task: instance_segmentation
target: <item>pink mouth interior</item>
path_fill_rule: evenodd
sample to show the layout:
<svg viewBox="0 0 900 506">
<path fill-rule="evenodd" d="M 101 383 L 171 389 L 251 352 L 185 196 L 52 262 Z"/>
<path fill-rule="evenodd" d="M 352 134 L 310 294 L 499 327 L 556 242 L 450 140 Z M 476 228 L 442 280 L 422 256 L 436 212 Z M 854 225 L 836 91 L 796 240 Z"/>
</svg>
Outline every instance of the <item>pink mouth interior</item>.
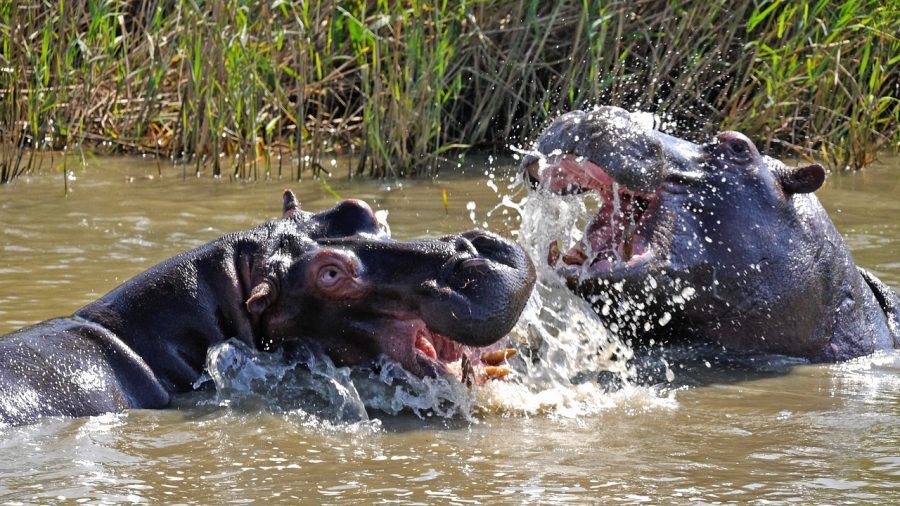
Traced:
<svg viewBox="0 0 900 506">
<path fill-rule="evenodd" d="M 420 321 L 413 340 L 413 359 L 420 364 L 425 361 L 440 375 L 452 375 L 465 381 L 465 372 L 463 364 L 467 363 L 469 367 L 480 367 L 484 366 L 480 358 L 483 353 L 506 347 L 502 341 L 485 347 L 475 347 L 464 345 L 429 329 Z"/>
<path fill-rule="evenodd" d="M 588 266 L 592 272 L 608 272 L 624 266 L 633 265 L 646 261 L 652 251 L 641 225 L 648 216 L 648 211 L 656 198 L 656 194 L 633 191 L 615 182 L 601 167 L 586 159 L 572 155 L 550 157 L 539 167 L 533 166 L 528 169 L 532 176 L 541 181 L 543 186 L 551 191 L 559 192 L 575 190 L 593 190 L 601 197 L 600 209 L 587 226 L 584 238 L 562 255 L 561 259 L 564 264 L 572 266 Z M 552 247 L 549 256 L 550 263 L 554 264 L 560 259 L 559 252 Z"/>
<path fill-rule="evenodd" d="M 422 355 L 430 360 L 440 362 L 445 364 L 456 361 L 461 359 L 464 352 L 467 347 L 448 338 L 440 334 L 431 331 L 423 326 L 417 330 L 414 342 L 414 347 L 417 353 Z"/>
<path fill-rule="evenodd" d="M 420 332 L 416 334 L 415 347 L 418 351 L 420 353 L 432 360 L 437 360 L 437 354 L 436 350 L 432 344 L 424 334 Z"/>
<path fill-rule="evenodd" d="M 392 358 L 399 361 L 409 370 L 417 370 L 422 373 L 432 372 L 438 375 L 448 374 L 453 368 L 451 364 L 460 361 L 470 348 L 428 328 L 424 321 L 416 319 L 405 324 L 408 333 L 400 331 L 393 339 L 397 342 L 393 348 Z M 405 345 L 411 347 L 404 350 Z M 409 337 L 402 337 L 404 333 Z"/>
</svg>

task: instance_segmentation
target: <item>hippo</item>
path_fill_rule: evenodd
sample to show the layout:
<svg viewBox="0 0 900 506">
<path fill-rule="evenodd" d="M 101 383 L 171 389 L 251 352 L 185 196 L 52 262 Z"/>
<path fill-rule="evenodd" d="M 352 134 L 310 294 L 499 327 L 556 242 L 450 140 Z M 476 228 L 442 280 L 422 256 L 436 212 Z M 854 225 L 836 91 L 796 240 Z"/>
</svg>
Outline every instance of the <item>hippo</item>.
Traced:
<svg viewBox="0 0 900 506">
<path fill-rule="evenodd" d="M 366 203 L 350 199 L 319 213 L 303 211 L 292 191 L 284 192 L 283 216 L 246 231 L 233 233 L 156 265 L 67 317 L 52 319 L 0 337 L 0 422 L 9 425 L 28 423 L 42 416 L 85 416 L 136 408 L 165 408 L 176 394 L 189 391 L 203 371 L 208 347 L 232 338 L 260 350 L 272 350 L 287 343 L 312 343 L 339 365 L 358 365 L 384 354 L 418 376 L 444 375 L 448 362 L 460 359 L 466 346 L 486 346 L 502 338 L 515 323 L 531 291 L 535 276 L 531 260 L 518 245 L 491 233 L 475 230 L 439 238 L 404 242 L 391 239 Z"/>
<path fill-rule="evenodd" d="M 785 355 L 813 362 L 841 361 L 900 346 L 900 302 L 896 293 L 869 272 L 855 265 L 850 251 L 813 193 L 825 182 L 824 167 L 815 163 L 792 167 L 761 153 L 749 138 L 736 131 L 722 131 L 705 144 L 697 144 L 642 125 L 638 117 L 616 107 L 600 107 L 591 111 L 575 111 L 561 115 L 541 134 L 521 164 L 527 179 L 535 186 L 556 193 L 596 192 L 600 209 L 585 227 L 584 236 L 563 252 L 556 242 L 549 246 L 548 261 L 571 289 L 590 302 L 607 325 L 638 345 L 699 342 L 740 353 Z"/>
</svg>

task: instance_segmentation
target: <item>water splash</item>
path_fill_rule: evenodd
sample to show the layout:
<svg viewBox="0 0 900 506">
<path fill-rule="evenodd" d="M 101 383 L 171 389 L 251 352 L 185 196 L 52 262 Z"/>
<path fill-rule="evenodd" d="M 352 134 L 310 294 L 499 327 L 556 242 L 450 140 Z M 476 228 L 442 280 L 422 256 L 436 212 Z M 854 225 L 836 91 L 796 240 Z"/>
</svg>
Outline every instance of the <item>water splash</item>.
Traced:
<svg viewBox="0 0 900 506">
<path fill-rule="evenodd" d="M 436 378 L 420 378 L 408 372 L 398 363 L 383 355 L 376 360 L 374 367 L 365 366 L 351 368 L 351 376 L 366 407 L 394 415 L 408 409 L 420 417 L 435 416 L 448 418 L 460 417 L 472 420 L 473 400 L 467 388 L 457 378 L 445 376 Z"/>
<path fill-rule="evenodd" d="M 195 384 L 195 389 L 210 381 L 215 385 L 217 404 L 245 410 L 308 415 L 316 419 L 338 424 L 370 422 L 369 409 L 392 415 L 408 410 L 419 416 L 461 417 L 471 419 L 472 400 L 466 387 L 454 377 L 419 378 L 403 369 L 399 364 L 384 356 L 379 357 L 374 364 L 349 368 L 336 366 L 327 356 L 304 344 L 296 343 L 286 351 L 260 352 L 235 338 L 209 348 L 207 353 L 206 372 Z"/>
<path fill-rule="evenodd" d="M 292 349 L 289 357 L 282 349 L 271 353 L 259 352 L 241 341 L 232 339 L 210 348 L 207 353 L 206 364 L 206 374 L 196 383 L 195 388 L 209 379 L 215 384 L 218 400 L 221 404 L 254 409 L 258 407 L 277 412 L 300 411 L 329 421 L 353 423 L 369 420 L 365 407 L 350 378 L 350 371 L 345 368 L 338 368 L 328 357 L 301 346 Z"/>
<path fill-rule="evenodd" d="M 665 386 L 641 386 L 634 383 L 635 371 L 629 361 L 634 357 L 631 348 L 605 327 L 589 303 L 571 292 L 545 260 L 552 243 L 559 243 L 562 251 L 581 240 L 586 221 L 596 205 L 591 194 L 573 195 L 559 195 L 537 190 L 516 201 L 505 197 L 501 203 L 520 216 L 519 241 L 534 260 L 539 275 L 535 290 L 510 338 L 512 344 L 520 353 L 510 362 L 516 373 L 509 381 L 494 381 L 486 383 L 477 393 L 477 407 L 482 411 L 527 415 L 548 414 L 552 416 L 577 417 L 589 415 L 613 408 L 628 407 L 638 409 L 670 408 L 675 406 L 674 393 Z"/>
</svg>

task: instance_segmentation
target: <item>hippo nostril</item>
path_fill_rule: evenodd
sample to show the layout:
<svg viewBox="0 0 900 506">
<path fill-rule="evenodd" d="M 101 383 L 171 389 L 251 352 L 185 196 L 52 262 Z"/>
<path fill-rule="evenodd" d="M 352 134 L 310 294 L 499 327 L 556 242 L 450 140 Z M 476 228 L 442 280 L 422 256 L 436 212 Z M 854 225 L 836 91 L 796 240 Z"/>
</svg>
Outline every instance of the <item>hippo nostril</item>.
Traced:
<svg viewBox="0 0 900 506">
<path fill-rule="evenodd" d="M 460 237 L 456 239 L 454 246 L 456 253 L 467 253 L 473 256 L 478 256 L 478 251 L 470 240 L 466 237 Z"/>
<path fill-rule="evenodd" d="M 474 230 L 463 233 L 462 236 L 469 240 L 476 249 L 484 255 L 483 249 L 494 249 L 500 244 L 504 243 L 505 241 L 492 233 L 476 229 Z"/>
<path fill-rule="evenodd" d="M 471 269 L 491 264 L 489 263 L 491 262 L 487 259 L 479 257 L 469 258 L 463 260 L 457 264 L 457 269 Z"/>
</svg>

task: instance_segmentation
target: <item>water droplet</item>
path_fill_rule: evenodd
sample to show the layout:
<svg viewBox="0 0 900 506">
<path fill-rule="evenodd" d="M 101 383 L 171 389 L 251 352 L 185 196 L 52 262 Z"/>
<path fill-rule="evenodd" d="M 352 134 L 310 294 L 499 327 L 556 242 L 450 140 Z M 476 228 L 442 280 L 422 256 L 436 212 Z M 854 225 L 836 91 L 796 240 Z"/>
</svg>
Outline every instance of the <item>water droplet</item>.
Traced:
<svg viewBox="0 0 900 506">
<path fill-rule="evenodd" d="M 672 316 L 669 312 L 665 312 L 659 320 L 659 324 L 662 326 L 666 326 L 671 320 Z"/>
</svg>

